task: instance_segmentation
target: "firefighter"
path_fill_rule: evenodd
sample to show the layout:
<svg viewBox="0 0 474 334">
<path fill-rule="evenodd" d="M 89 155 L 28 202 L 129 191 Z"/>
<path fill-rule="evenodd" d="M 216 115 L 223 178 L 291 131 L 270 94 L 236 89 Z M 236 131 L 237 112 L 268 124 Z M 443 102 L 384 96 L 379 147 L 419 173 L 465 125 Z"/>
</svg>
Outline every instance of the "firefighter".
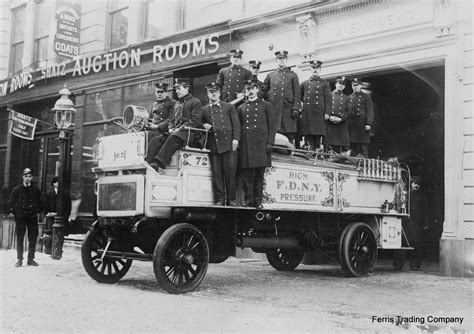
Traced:
<svg viewBox="0 0 474 334">
<path fill-rule="evenodd" d="M 239 154 L 239 159 L 240 175 L 242 176 L 245 199 L 241 205 L 261 207 L 263 198 L 263 187 L 265 168 L 271 166 L 271 153 L 275 139 L 276 127 L 276 123 L 274 120 L 274 112 L 271 104 L 258 97 L 259 87 L 259 82 L 256 80 L 249 80 L 245 82 L 245 87 L 248 99 L 245 103 L 238 107 L 237 112 L 241 126 L 241 138 Z"/>
<path fill-rule="evenodd" d="M 325 144 L 330 147 L 328 148 L 336 153 L 343 153 L 349 150 L 350 146 L 350 140 L 347 120 L 349 116 L 348 101 L 348 96 L 343 93 L 345 87 L 346 81 L 344 76 L 339 76 L 336 78 L 335 89 L 332 93 L 332 103 L 327 121 Z"/>
<path fill-rule="evenodd" d="M 352 83 L 353 92 L 349 97 L 349 117 L 348 124 L 351 147 L 351 154 L 354 156 L 361 156 L 368 159 L 368 146 L 370 143 L 370 131 L 373 123 L 374 113 L 373 103 L 370 95 L 366 94 L 361 91 L 362 85 L 361 81 L 357 78 L 353 78 Z"/>
<path fill-rule="evenodd" d="M 316 60 L 317 61 L 312 60 L 308 62 L 311 69 L 311 77 L 300 85 L 303 108 L 301 116 L 298 123 L 298 136 L 304 136 L 312 150 L 321 148 L 323 138 L 326 134 L 326 121 L 329 117 L 328 113 L 330 112 L 332 102 L 331 91 L 329 82 L 320 78 L 320 74 L 322 63 L 322 61 Z"/>
<path fill-rule="evenodd" d="M 180 79 L 176 78 L 174 87 L 179 100 L 176 104 L 170 119 L 167 132 L 161 135 L 152 138 L 149 144 L 146 161 L 159 173 L 162 174 L 164 168 L 169 165 L 172 156 L 177 150 L 181 148 L 188 138 L 188 132 L 184 127 L 191 127 L 196 128 L 201 125 L 202 111 L 202 105 L 199 99 L 195 98 L 189 93 L 190 85 L 190 79 Z"/>
<path fill-rule="evenodd" d="M 156 102 L 153 103 L 152 108 L 152 123 L 147 125 L 147 130 L 149 130 L 149 141 L 153 137 L 162 134 L 166 132 L 168 128 L 169 118 L 173 111 L 177 101 L 173 99 L 168 96 L 167 91 L 168 84 L 163 82 L 159 82 L 155 84 L 155 92 Z"/>
<path fill-rule="evenodd" d="M 298 76 L 286 66 L 288 53 L 287 51 L 276 51 L 275 55 L 278 68 L 266 76 L 262 89 L 262 94 L 272 105 L 275 115 L 275 124 L 277 132 L 281 133 L 288 137 L 293 144 L 295 143 L 297 134 L 297 124 L 301 111 L 301 94 Z"/>
<path fill-rule="evenodd" d="M 220 89 L 216 82 L 210 82 L 206 87 L 209 100 L 209 104 L 203 107 L 203 112 L 202 121 L 204 129 L 209 130 L 209 135 L 207 143 L 207 147 L 210 151 L 210 159 L 213 176 L 213 187 L 216 205 L 223 205 L 236 206 L 236 180 L 237 158 L 237 149 L 240 139 L 241 126 L 235 108 L 232 104 L 220 101 Z"/>
<path fill-rule="evenodd" d="M 242 57 L 243 51 L 239 49 L 235 49 L 230 51 L 230 59 L 231 65 L 227 67 L 220 70 L 218 74 L 216 82 L 221 88 L 221 100 L 225 102 L 231 102 L 239 97 L 243 99 L 243 95 L 244 81 L 252 79 L 251 71 L 241 66 Z"/>
<path fill-rule="evenodd" d="M 420 270 L 423 253 L 423 236 L 429 227 L 429 206 L 428 197 L 421 188 L 422 186 L 422 178 L 419 176 L 414 176 L 411 178 L 410 191 L 410 218 L 402 220 L 403 228 L 410 245 L 414 248 L 409 257 L 411 270 L 416 271 Z M 395 250 L 394 255 L 393 266 L 395 271 L 401 271 L 403 268 L 405 260 L 405 250 Z"/>
</svg>

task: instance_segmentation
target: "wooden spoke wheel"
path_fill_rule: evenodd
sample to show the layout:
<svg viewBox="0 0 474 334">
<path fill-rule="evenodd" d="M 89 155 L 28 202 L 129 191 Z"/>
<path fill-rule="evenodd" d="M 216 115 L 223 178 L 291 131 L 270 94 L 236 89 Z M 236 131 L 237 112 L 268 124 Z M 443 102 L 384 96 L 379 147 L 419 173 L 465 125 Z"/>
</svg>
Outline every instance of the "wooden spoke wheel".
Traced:
<svg viewBox="0 0 474 334">
<path fill-rule="evenodd" d="M 85 269 L 89 276 L 100 283 L 114 283 L 120 280 L 129 270 L 133 260 L 129 259 L 120 259 L 107 257 L 107 254 L 102 260 L 102 255 L 107 246 L 109 238 L 106 229 L 93 229 L 87 233 L 82 244 L 81 252 L 82 262 Z M 109 245 L 108 250 L 116 250 L 116 244 L 113 240 Z"/>
<path fill-rule="evenodd" d="M 301 262 L 303 258 L 304 254 L 303 250 L 299 249 L 276 249 L 266 253 L 267 259 L 270 265 L 274 268 L 281 271 L 290 271 L 295 269 Z"/>
<path fill-rule="evenodd" d="M 367 276 L 368 274 L 373 268 L 377 258 L 378 250 L 375 236 L 370 226 L 365 223 L 357 222 L 346 226 L 341 235 L 339 243 L 339 258 L 341 267 L 348 276 L 360 277 L 361 276 Z"/>
<path fill-rule="evenodd" d="M 172 226 L 165 231 L 159 239 L 154 250 L 153 259 L 154 272 L 157 280 L 162 287 L 167 291 L 174 294 L 180 294 L 192 291 L 199 285 L 204 278 L 207 271 L 209 260 L 209 250 L 207 241 L 201 231 L 196 227 L 187 223 L 180 223 Z"/>
</svg>

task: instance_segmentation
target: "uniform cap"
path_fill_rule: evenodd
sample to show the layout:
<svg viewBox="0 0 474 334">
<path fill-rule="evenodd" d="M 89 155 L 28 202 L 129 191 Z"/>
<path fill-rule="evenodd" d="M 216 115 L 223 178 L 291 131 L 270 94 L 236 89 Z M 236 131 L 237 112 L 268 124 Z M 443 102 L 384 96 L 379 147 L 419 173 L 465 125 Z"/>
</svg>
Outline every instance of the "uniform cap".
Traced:
<svg viewBox="0 0 474 334">
<path fill-rule="evenodd" d="M 29 168 L 25 168 L 22 173 L 22 175 L 31 174 L 32 176 L 32 170 Z"/>
<path fill-rule="evenodd" d="M 219 90 L 220 88 L 220 86 L 215 82 L 211 82 L 205 85 L 205 86 L 208 91 L 213 90 Z"/>
<path fill-rule="evenodd" d="M 276 58 L 287 58 L 288 54 L 288 51 L 282 50 L 278 51 L 276 51 L 275 54 Z"/>
<path fill-rule="evenodd" d="M 162 82 L 159 82 L 155 83 L 155 88 L 163 91 L 166 91 L 168 86 L 168 83 Z"/>
<path fill-rule="evenodd" d="M 346 82 L 346 80 L 345 76 L 339 76 L 336 78 L 336 82 L 339 83 L 345 84 Z"/>
<path fill-rule="evenodd" d="M 262 64 L 261 61 L 255 60 L 250 60 L 249 63 L 250 67 L 256 68 L 259 69 L 261 64 Z"/>
<path fill-rule="evenodd" d="M 361 83 L 360 79 L 356 78 L 353 78 L 351 81 L 353 85 L 357 84 L 357 85 L 361 84 Z"/>
<path fill-rule="evenodd" d="M 259 80 L 253 79 L 249 80 L 246 80 L 244 83 L 245 87 L 259 87 L 260 85 L 260 84 Z"/>
<path fill-rule="evenodd" d="M 234 50 L 230 50 L 230 56 L 238 57 L 242 57 L 243 51 L 239 49 L 232 49 Z"/>
<path fill-rule="evenodd" d="M 190 87 L 191 83 L 191 79 L 187 78 L 175 78 L 175 82 L 174 87 L 182 85 L 183 86 L 185 86 Z"/>
<path fill-rule="evenodd" d="M 411 178 L 411 182 L 415 182 L 421 185 L 421 184 L 423 180 L 424 179 L 420 176 L 412 176 Z"/>
<path fill-rule="evenodd" d="M 323 63 L 322 61 L 318 60 L 311 60 L 303 63 L 307 63 L 313 68 L 320 68 Z"/>
</svg>

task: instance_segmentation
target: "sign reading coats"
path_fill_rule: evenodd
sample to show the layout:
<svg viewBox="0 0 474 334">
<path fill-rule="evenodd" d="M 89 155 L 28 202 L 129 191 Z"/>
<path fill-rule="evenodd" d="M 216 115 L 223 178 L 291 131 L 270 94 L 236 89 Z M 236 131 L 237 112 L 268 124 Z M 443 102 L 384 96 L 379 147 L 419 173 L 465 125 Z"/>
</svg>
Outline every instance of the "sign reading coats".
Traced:
<svg viewBox="0 0 474 334">
<path fill-rule="evenodd" d="M 33 140 L 37 122 L 38 120 L 35 118 L 10 110 L 11 114 L 11 123 L 9 131 L 11 134 L 23 139 Z"/>
</svg>

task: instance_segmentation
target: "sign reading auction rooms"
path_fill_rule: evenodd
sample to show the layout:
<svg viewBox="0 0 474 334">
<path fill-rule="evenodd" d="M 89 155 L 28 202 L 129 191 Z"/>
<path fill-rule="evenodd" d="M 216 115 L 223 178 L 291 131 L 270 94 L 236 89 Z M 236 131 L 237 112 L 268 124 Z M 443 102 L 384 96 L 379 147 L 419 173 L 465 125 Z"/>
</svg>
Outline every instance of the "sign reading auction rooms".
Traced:
<svg viewBox="0 0 474 334">
<path fill-rule="evenodd" d="M 79 53 L 80 42 L 79 38 L 80 34 L 80 15 L 78 14 L 80 11 L 80 5 L 72 3 L 67 5 L 61 5 L 59 2 L 56 10 L 57 28 L 54 37 L 54 49 L 57 54 L 58 55 L 63 58 L 70 59 L 78 55 Z"/>
<path fill-rule="evenodd" d="M 29 140 L 33 140 L 36 126 L 37 122 L 37 119 L 11 110 L 11 120 L 10 133 L 20 138 Z"/>
</svg>

